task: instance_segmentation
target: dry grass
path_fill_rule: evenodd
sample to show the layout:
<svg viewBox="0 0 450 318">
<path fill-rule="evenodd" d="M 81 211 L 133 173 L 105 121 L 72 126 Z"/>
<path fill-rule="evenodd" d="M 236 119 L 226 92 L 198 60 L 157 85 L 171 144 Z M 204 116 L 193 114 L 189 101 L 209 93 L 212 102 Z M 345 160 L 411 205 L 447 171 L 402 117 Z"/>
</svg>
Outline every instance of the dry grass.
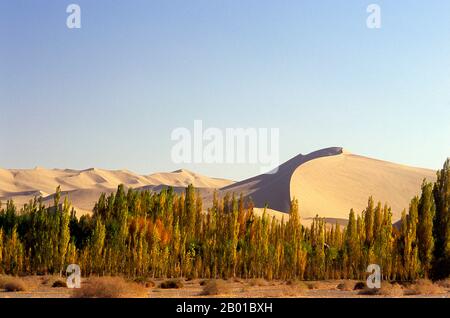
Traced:
<svg viewBox="0 0 450 318">
<path fill-rule="evenodd" d="M 55 288 L 67 288 L 67 285 L 65 281 L 61 280 L 57 280 L 53 282 L 52 287 Z"/>
<path fill-rule="evenodd" d="M 162 289 L 179 289 L 184 287 L 184 285 L 182 281 L 178 279 L 172 279 L 163 282 L 158 286 Z"/>
<path fill-rule="evenodd" d="M 339 290 L 344 291 L 353 291 L 355 288 L 355 283 L 351 281 L 347 280 L 346 280 L 339 284 L 338 284 L 336 288 Z"/>
<path fill-rule="evenodd" d="M 294 297 L 299 296 L 304 294 L 306 290 L 310 289 L 310 286 L 306 283 L 302 281 L 298 280 L 290 280 L 286 281 L 286 287 L 282 289 L 282 292 L 284 296 L 290 296 Z"/>
<path fill-rule="evenodd" d="M 366 285 L 365 283 L 360 281 L 360 282 L 355 283 L 353 290 L 362 290 L 366 289 Z"/>
<path fill-rule="evenodd" d="M 218 279 L 214 279 L 209 281 L 208 281 L 204 287 L 201 293 L 201 295 L 225 295 L 230 293 L 231 289 L 229 285 L 226 281 Z"/>
<path fill-rule="evenodd" d="M 269 282 L 267 280 L 260 278 L 254 278 L 256 279 L 252 279 L 249 281 L 249 285 L 253 287 L 257 286 L 260 287 L 265 286 L 269 286 Z"/>
<path fill-rule="evenodd" d="M 0 279 L 0 289 L 3 289 L 8 292 L 14 292 L 23 291 L 27 290 L 27 287 L 25 283 L 22 279 L 16 277 L 6 276 L 1 276 Z"/>
<path fill-rule="evenodd" d="M 152 288 L 156 286 L 156 283 L 152 280 L 146 277 L 138 277 L 133 280 L 134 282 L 143 286 L 146 288 Z"/>
<path fill-rule="evenodd" d="M 400 297 L 404 295 L 404 291 L 401 285 L 397 284 L 398 283 L 393 284 L 387 283 L 389 282 L 385 282 L 381 284 L 381 288 L 370 288 L 366 287 L 358 292 L 358 295 L 383 296 L 392 297 Z"/>
<path fill-rule="evenodd" d="M 437 284 L 432 284 L 434 283 L 429 280 L 425 279 L 420 279 L 414 284 L 412 284 L 405 294 L 408 295 L 436 295 L 446 293 L 445 288 Z"/>
<path fill-rule="evenodd" d="M 436 282 L 437 285 L 444 288 L 450 289 L 450 278 L 445 278 L 447 279 L 441 280 Z"/>
<path fill-rule="evenodd" d="M 323 283 L 318 281 L 314 281 L 312 282 L 306 282 L 306 285 L 309 290 L 317 290 L 326 288 L 326 285 Z"/>
<path fill-rule="evenodd" d="M 146 295 L 146 290 L 141 285 L 134 283 L 125 281 L 122 277 L 100 277 L 98 278 L 91 278 L 87 283 L 83 283 L 80 289 L 75 289 L 73 294 L 73 298 L 113 298 L 142 297 Z"/>
<path fill-rule="evenodd" d="M 403 296 L 404 292 L 402 286 L 397 283 L 391 284 L 387 283 L 383 283 L 380 290 L 380 295 L 392 297 L 399 297 Z"/>
</svg>

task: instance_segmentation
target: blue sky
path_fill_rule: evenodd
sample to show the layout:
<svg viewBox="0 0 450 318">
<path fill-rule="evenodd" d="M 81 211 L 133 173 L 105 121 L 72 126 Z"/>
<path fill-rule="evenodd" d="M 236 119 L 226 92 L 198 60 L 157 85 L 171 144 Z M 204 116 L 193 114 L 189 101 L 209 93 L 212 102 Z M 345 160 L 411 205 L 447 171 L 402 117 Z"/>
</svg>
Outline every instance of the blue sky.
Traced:
<svg viewBox="0 0 450 318">
<path fill-rule="evenodd" d="M 192 128 L 194 119 L 202 119 L 205 127 L 255 127 L 280 128 L 280 160 L 284 161 L 299 153 L 305 153 L 329 146 L 342 146 L 355 153 L 400 163 L 438 169 L 450 152 L 450 1 L 318 1 L 215 0 L 51 1 L 0 0 L 0 168 L 88 168 L 127 169 L 144 174 L 159 171 L 171 171 L 182 167 L 215 176 L 239 179 L 259 173 L 258 167 L 250 165 L 173 164 L 170 159 L 172 129 L 179 127 Z M 82 29 L 70 30 L 66 27 L 66 8 L 72 2 L 81 6 Z M 381 6 L 382 29 L 366 28 L 367 7 L 372 2 Z"/>
</svg>

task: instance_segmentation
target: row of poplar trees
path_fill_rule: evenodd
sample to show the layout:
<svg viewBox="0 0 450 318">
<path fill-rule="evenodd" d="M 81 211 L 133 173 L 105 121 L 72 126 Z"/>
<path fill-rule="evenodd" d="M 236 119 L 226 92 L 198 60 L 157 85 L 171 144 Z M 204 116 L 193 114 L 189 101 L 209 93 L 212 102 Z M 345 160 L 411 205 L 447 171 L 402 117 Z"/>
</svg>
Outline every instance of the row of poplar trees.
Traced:
<svg viewBox="0 0 450 318">
<path fill-rule="evenodd" d="M 389 206 L 375 203 L 370 197 L 367 206 L 359 215 L 351 209 L 347 226 L 330 225 L 317 216 L 308 228 L 301 225 L 297 199 L 291 202 L 290 215 L 286 220 L 278 220 L 265 213 L 256 216 L 251 201 L 230 193 L 221 198 L 214 194 L 212 206 L 205 208 L 198 193 L 192 185 L 179 195 L 171 187 L 158 192 L 126 190 L 121 184 L 116 192 L 109 195 L 102 194 L 95 206 L 92 214 L 77 218 L 67 199 L 62 202 L 59 187 L 52 207 L 45 207 L 38 197 L 18 211 L 12 200 L 0 207 L 0 273 L 15 274 L 34 274 L 63 273 L 68 264 L 79 264 L 84 275 L 125 275 L 131 277 L 149 276 L 153 277 L 224 278 L 233 277 L 279 279 L 333 279 L 344 278 L 361 279 L 365 277 L 368 264 L 380 264 L 384 280 L 413 280 L 421 277 L 444 278 L 450 275 L 450 161 L 447 160 L 434 183 L 423 182 L 420 196 L 412 198 L 408 210 L 403 211 L 400 223 L 392 225 L 392 212 Z"/>
</svg>

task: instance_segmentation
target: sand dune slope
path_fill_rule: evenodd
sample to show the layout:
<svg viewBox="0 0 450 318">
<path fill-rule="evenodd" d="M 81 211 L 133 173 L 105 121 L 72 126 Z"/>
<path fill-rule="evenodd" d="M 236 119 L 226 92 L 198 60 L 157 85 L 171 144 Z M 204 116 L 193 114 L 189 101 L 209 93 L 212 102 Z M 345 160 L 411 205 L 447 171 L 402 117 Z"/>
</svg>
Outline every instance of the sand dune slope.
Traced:
<svg viewBox="0 0 450 318">
<path fill-rule="evenodd" d="M 435 181 L 436 173 L 432 170 L 410 167 L 351 154 L 344 153 L 339 155 L 315 159 L 300 166 L 293 174 L 290 181 L 290 195 L 299 199 L 303 216 L 311 217 L 317 214 L 328 217 L 337 218 L 348 218 L 348 213 L 351 207 L 358 213 L 366 207 L 368 196 L 372 195 L 376 201 L 387 202 L 392 209 L 394 221 L 400 219 L 403 208 L 408 208 L 409 202 L 413 196 L 419 194 L 422 181 L 425 177 L 429 181 Z"/>
<path fill-rule="evenodd" d="M 301 216 L 305 221 L 317 215 L 334 220 L 340 220 L 347 219 L 350 208 L 354 208 L 355 212 L 360 213 L 366 205 L 368 197 L 372 195 L 375 200 L 388 203 L 393 208 L 393 220 L 400 218 L 403 208 L 407 208 L 410 200 L 413 196 L 419 194 L 421 182 L 425 178 L 430 181 L 435 181 L 435 171 L 427 169 L 415 168 L 379 160 L 353 155 L 338 147 L 324 149 L 305 155 L 298 155 L 280 166 L 277 174 L 263 174 L 231 185 L 221 189 L 222 192 L 233 192 L 242 193 L 252 198 L 256 207 L 262 208 L 267 204 L 270 209 L 283 212 L 288 212 L 291 198 L 298 198 Z"/>
<path fill-rule="evenodd" d="M 253 200 L 256 207 L 264 207 L 267 203 L 269 208 L 277 211 L 288 212 L 290 206 L 291 196 L 290 198 L 291 177 L 296 170 L 304 163 L 317 158 L 336 155 L 341 153 L 341 148 L 333 148 L 324 149 L 305 155 L 300 154 L 279 166 L 277 172 L 273 174 L 262 174 L 252 178 L 241 181 L 221 189 L 221 192 L 229 192 L 242 193 Z"/>
</svg>

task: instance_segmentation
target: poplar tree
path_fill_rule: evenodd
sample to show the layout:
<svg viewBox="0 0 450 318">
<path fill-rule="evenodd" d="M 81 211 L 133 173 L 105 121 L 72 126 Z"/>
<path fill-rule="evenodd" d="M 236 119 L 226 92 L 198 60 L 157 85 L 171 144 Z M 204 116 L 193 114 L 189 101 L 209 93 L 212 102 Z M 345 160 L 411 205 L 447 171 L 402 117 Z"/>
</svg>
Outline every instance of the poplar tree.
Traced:
<svg viewBox="0 0 450 318">
<path fill-rule="evenodd" d="M 355 213 L 353 209 L 351 209 L 349 215 L 349 219 L 345 234 L 345 250 L 346 260 L 345 264 L 347 277 L 351 279 L 354 278 L 357 271 L 355 267 L 357 263 L 358 245 L 357 226 L 355 218 Z"/>
<path fill-rule="evenodd" d="M 424 180 L 422 184 L 422 191 L 418 207 L 418 217 L 419 221 L 417 231 L 419 251 L 419 258 L 422 264 L 425 276 L 426 278 L 430 271 L 434 247 L 433 228 L 433 221 L 435 214 L 435 206 L 433 196 L 433 185 Z"/>
<path fill-rule="evenodd" d="M 436 215 L 434 221 L 434 226 L 433 235 L 435 242 L 433 269 L 433 278 L 438 279 L 442 279 L 450 276 L 450 211 L 449 213 L 450 205 L 450 158 L 448 158 L 444 164 L 443 168 L 437 172 L 437 179 L 433 191 L 436 208 Z"/>
<path fill-rule="evenodd" d="M 0 273 L 3 273 L 3 265 L 2 267 L 3 261 L 3 229 L 4 228 L 0 227 Z M 1 204 L 0 207 L 1 209 Z"/>
</svg>

